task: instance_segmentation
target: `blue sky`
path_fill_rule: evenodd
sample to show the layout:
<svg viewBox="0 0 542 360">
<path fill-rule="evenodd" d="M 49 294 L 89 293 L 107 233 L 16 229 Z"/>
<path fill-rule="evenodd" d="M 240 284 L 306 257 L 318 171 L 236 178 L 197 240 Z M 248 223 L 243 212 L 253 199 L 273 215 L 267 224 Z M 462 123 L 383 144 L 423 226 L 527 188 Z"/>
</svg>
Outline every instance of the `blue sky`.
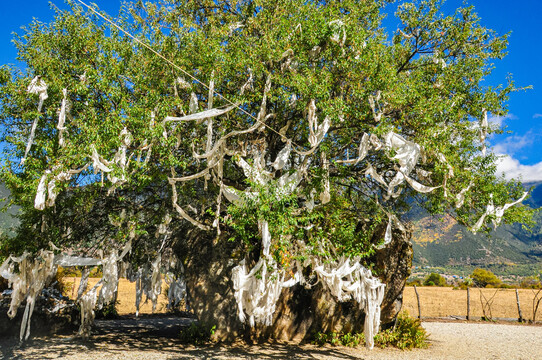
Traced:
<svg viewBox="0 0 542 360">
<path fill-rule="evenodd" d="M 512 74 L 517 87 L 532 86 L 532 90 L 523 91 L 512 94 L 509 103 L 509 114 L 502 118 L 493 118 L 493 120 L 503 124 L 514 133 L 493 137 L 490 141 L 494 148 L 495 153 L 507 155 L 499 165 L 499 170 L 504 172 L 509 177 L 521 176 L 526 181 L 542 181 L 542 68 L 540 59 L 542 59 L 542 22 L 539 18 L 542 13 L 542 0 L 519 0 L 512 2 L 508 0 L 470 0 L 469 4 L 474 5 L 483 25 L 496 31 L 500 34 L 511 32 L 508 50 L 509 54 L 504 60 L 496 62 L 493 74 L 486 80 L 489 85 L 495 85 L 506 82 L 507 75 Z M 34 17 L 46 23 L 52 19 L 53 13 L 47 0 L 26 0 L 24 4 L 11 0 L 3 0 L 0 15 L 0 64 L 16 63 L 16 51 L 11 41 L 13 32 L 19 32 L 22 25 L 29 24 Z M 93 0 L 99 7 L 112 15 L 117 15 L 121 0 Z M 447 0 L 445 10 L 451 12 L 457 7 L 462 5 L 463 0 Z M 54 0 L 53 3 L 61 9 L 66 7 L 63 0 Z M 390 11 L 398 5 L 391 4 Z"/>
</svg>

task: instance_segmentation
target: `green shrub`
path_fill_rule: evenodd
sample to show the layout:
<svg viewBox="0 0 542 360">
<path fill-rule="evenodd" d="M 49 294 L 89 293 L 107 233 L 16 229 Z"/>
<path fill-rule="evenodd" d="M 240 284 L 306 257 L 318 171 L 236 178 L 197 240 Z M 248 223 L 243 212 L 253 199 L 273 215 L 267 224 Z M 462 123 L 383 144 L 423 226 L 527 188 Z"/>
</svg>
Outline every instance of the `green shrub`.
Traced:
<svg viewBox="0 0 542 360">
<path fill-rule="evenodd" d="M 216 330 L 216 325 L 205 324 L 198 322 L 193 322 L 187 327 L 181 330 L 180 335 L 180 341 L 183 343 L 188 344 L 199 345 L 197 346 L 203 345 L 211 341 L 211 339 L 214 334 Z"/>
<path fill-rule="evenodd" d="M 418 286 L 422 286 L 423 284 L 421 279 L 418 278 L 408 279 L 406 285 L 409 286 L 414 286 L 414 285 Z"/>
<path fill-rule="evenodd" d="M 393 346 L 401 349 L 426 348 L 428 345 L 427 341 L 428 335 L 426 331 L 422 326 L 420 320 L 409 316 L 407 312 L 403 312 L 398 316 L 396 326 L 394 328 L 379 332 L 375 337 L 375 345 L 384 348 L 389 346 Z"/>
<path fill-rule="evenodd" d="M 427 341 L 428 335 L 425 329 L 421 326 L 421 322 L 417 319 L 410 317 L 405 311 L 398 316 L 395 328 L 379 332 L 375 337 L 375 345 L 384 348 L 392 346 L 402 349 L 422 348 L 426 348 L 428 345 Z M 318 332 L 313 335 L 313 339 L 312 343 L 321 346 L 328 344 L 336 346 L 341 345 L 351 347 L 356 347 L 361 345 L 365 345 L 364 333 L 346 333 L 332 332 L 326 333 Z"/>
<path fill-rule="evenodd" d="M 330 344 L 336 346 L 340 345 L 350 347 L 356 347 L 365 344 L 365 339 L 363 333 L 344 333 L 334 332 L 326 333 L 318 332 L 313 335 L 313 339 L 312 343 L 317 345 L 322 346 L 326 344 Z"/>
<path fill-rule="evenodd" d="M 104 306 L 103 305 L 102 309 L 96 310 L 95 314 L 97 319 L 106 319 L 110 320 L 113 319 L 117 319 L 121 316 L 118 313 L 116 306 L 118 305 L 119 301 L 114 301 Z"/>
<path fill-rule="evenodd" d="M 520 287 L 526 289 L 538 289 L 542 287 L 541 282 L 539 277 L 535 276 L 530 276 L 523 278 L 520 284 Z"/>
<path fill-rule="evenodd" d="M 472 279 L 475 285 L 482 288 L 487 287 L 496 287 L 500 286 L 501 282 L 494 273 L 488 270 L 482 269 L 477 267 L 470 276 Z"/>
<path fill-rule="evenodd" d="M 430 273 L 432 274 L 428 275 L 424 281 L 423 285 L 426 286 L 446 286 L 447 284 L 445 278 L 440 275 L 436 273 Z"/>
</svg>

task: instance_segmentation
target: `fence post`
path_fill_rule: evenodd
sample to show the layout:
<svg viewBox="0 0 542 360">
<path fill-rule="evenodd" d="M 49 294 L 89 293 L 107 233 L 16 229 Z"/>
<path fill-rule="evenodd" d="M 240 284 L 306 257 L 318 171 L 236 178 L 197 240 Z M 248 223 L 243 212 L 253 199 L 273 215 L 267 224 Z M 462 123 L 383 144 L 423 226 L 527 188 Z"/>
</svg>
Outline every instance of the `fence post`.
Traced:
<svg viewBox="0 0 542 360">
<path fill-rule="evenodd" d="M 421 309 L 419 296 L 416 285 L 414 285 L 414 288 L 417 300 L 418 312 L 418 319 L 422 320 L 421 319 Z"/>
<path fill-rule="evenodd" d="M 470 287 L 467 287 L 467 313 L 466 318 L 468 322 L 470 319 Z"/>
<path fill-rule="evenodd" d="M 519 315 L 518 320 L 519 322 L 523 322 L 524 320 L 522 316 L 521 308 L 520 307 L 519 292 L 517 288 L 516 289 L 516 298 L 517 302 L 518 314 Z"/>
</svg>

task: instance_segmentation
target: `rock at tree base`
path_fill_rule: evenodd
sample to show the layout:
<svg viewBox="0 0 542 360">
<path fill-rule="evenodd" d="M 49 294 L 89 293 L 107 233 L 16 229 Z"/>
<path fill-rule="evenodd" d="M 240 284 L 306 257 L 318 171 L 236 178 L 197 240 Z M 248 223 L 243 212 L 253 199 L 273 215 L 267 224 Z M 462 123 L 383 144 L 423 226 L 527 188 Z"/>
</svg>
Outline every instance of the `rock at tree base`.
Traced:
<svg viewBox="0 0 542 360">
<path fill-rule="evenodd" d="M 47 288 L 43 290 L 41 295 L 37 297 L 34 311 L 32 315 L 30 329 L 31 327 L 30 336 L 34 336 L 58 334 L 68 334 L 72 333 L 78 329 L 80 320 L 80 313 L 76 305 L 70 300 L 51 288 Z M 8 292 L 4 292 L 5 295 L 0 295 L 0 337 L 9 337 L 18 338 L 20 331 L 23 315 L 25 310 L 26 302 L 23 302 L 17 311 L 16 315 L 12 320 L 8 317 L 7 313 L 10 307 L 11 297 Z"/>
<path fill-rule="evenodd" d="M 186 233 L 185 237 L 178 242 L 176 250 L 178 257 L 182 260 L 185 270 L 185 279 L 187 286 L 189 305 L 200 323 L 211 326 L 216 324 L 216 329 L 213 340 L 224 342 L 231 342 L 239 340 L 245 326 L 238 320 L 237 304 L 234 295 L 233 285 L 231 279 L 232 269 L 240 262 L 241 252 L 241 247 L 234 242 L 228 241 L 226 237 L 222 237 L 215 241 L 215 233 L 206 232 L 198 229 L 192 229 Z"/>
<path fill-rule="evenodd" d="M 214 234 L 192 229 L 178 245 L 176 251 L 185 266 L 185 275 L 191 308 L 200 322 L 207 325 L 216 325 L 214 340 L 225 342 L 230 342 L 243 339 L 249 342 L 271 340 L 300 342 L 309 340 L 317 332 L 362 332 L 365 315 L 357 303 L 351 301 L 342 303 L 333 298 L 330 293 L 319 284 L 309 290 L 299 285 L 283 290 L 274 314 L 272 326 L 257 325 L 253 328 L 239 322 L 238 307 L 235 299 L 231 277 L 232 270 L 243 258 L 242 246 L 228 240 L 225 235 L 216 240 Z M 392 242 L 378 252 L 366 263 L 374 263 L 378 277 L 385 283 L 386 287 L 381 316 L 382 327 L 386 328 L 393 324 L 402 305 L 403 290 L 409 275 L 413 252 L 410 240 L 411 231 L 399 225 L 394 225 Z M 382 239 L 379 228 L 375 233 L 375 239 Z M 383 225 L 382 234 L 386 231 Z"/>
</svg>

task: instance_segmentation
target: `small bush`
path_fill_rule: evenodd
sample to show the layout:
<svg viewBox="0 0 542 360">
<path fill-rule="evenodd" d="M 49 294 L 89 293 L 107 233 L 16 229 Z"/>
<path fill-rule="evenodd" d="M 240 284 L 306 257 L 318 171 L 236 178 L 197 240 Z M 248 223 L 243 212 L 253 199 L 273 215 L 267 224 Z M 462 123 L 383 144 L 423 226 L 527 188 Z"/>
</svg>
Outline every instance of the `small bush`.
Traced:
<svg viewBox="0 0 542 360">
<path fill-rule="evenodd" d="M 330 344 L 336 346 L 340 345 L 350 347 L 356 347 L 365 344 L 365 339 L 363 333 L 344 333 L 334 332 L 326 333 L 318 332 L 313 335 L 313 339 L 312 343 L 317 345 L 322 346 L 326 344 Z"/>
<path fill-rule="evenodd" d="M 444 277 L 443 278 L 440 274 L 434 273 L 429 274 L 424 281 L 423 285 L 426 286 L 445 286 L 448 284 L 447 283 Z"/>
<path fill-rule="evenodd" d="M 427 341 L 428 335 L 425 329 L 421 326 L 421 322 L 417 319 L 410 317 L 407 312 L 399 314 L 395 328 L 379 332 L 375 337 L 375 345 L 384 348 L 392 346 L 402 349 L 422 348 L 426 348 L 428 345 Z M 334 332 L 326 333 L 318 332 L 313 335 L 313 339 L 312 343 L 321 346 L 328 344 L 336 346 L 341 345 L 351 347 L 356 347 L 361 345 L 365 345 L 364 333 L 344 333 Z"/>
<path fill-rule="evenodd" d="M 418 286 L 422 286 L 422 280 L 418 278 L 414 278 L 414 279 L 407 280 L 407 286 L 414 286 L 414 285 Z"/>
<path fill-rule="evenodd" d="M 530 276 L 523 278 L 520 284 L 520 287 L 524 289 L 539 289 L 542 287 L 541 282 L 539 277 L 535 276 Z"/>
<path fill-rule="evenodd" d="M 427 348 L 428 344 L 427 341 L 428 335 L 426 331 L 422 326 L 420 320 L 409 316 L 407 312 L 403 312 L 398 316 L 395 328 L 389 329 L 378 333 L 375 337 L 375 345 L 384 348 L 389 346 L 393 346 L 402 349 Z"/>
<path fill-rule="evenodd" d="M 115 301 L 103 306 L 102 309 L 96 310 L 95 314 L 97 319 L 108 319 L 106 320 L 118 319 L 120 316 L 118 312 L 116 307 L 119 303 L 119 301 Z"/>
<path fill-rule="evenodd" d="M 189 344 L 197 345 L 198 346 L 203 345 L 211 341 L 211 339 L 214 334 L 216 330 L 216 325 L 205 324 L 198 322 L 193 322 L 187 327 L 181 330 L 180 335 L 180 340 L 182 343 Z"/>
<path fill-rule="evenodd" d="M 502 283 L 500 279 L 493 273 L 491 271 L 480 268 L 476 268 L 470 276 L 476 286 L 481 288 L 488 287 L 498 287 Z"/>
</svg>

